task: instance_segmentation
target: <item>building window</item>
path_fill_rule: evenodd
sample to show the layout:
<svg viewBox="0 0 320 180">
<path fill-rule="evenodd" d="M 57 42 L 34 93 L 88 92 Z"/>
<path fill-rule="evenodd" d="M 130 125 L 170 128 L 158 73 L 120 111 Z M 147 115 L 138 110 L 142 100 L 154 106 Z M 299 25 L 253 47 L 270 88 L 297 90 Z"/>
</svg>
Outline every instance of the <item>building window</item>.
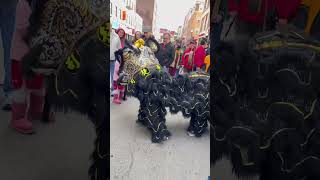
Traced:
<svg viewBox="0 0 320 180">
<path fill-rule="evenodd" d="M 117 9 L 117 6 L 115 6 L 115 16 L 118 17 L 118 13 L 117 15 L 118 12 Z"/>
</svg>

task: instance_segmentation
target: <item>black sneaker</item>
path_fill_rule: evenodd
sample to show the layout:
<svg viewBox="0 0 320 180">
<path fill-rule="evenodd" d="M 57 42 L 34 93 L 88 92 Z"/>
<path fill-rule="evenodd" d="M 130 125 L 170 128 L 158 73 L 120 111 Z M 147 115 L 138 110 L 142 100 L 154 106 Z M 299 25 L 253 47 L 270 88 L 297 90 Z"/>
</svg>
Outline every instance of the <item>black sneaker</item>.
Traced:
<svg viewBox="0 0 320 180">
<path fill-rule="evenodd" d="M 187 133 L 190 137 L 194 137 L 195 136 L 195 132 L 192 130 L 188 130 Z"/>
</svg>

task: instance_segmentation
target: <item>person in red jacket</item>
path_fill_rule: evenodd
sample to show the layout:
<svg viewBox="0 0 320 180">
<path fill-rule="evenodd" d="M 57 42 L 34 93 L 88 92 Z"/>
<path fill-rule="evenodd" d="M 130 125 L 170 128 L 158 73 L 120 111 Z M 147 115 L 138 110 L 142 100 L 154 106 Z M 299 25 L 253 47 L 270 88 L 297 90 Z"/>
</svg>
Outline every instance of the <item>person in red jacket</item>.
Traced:
<svg viewBox="0 0 320 180">
<path fill-rule="evenodd" d="M 201 40 L 200 45 L 195 51 L 194 60 L 194 66 L 195 66 L 197 71 L 200 71 L 204 66 L 204 60 L 206 56 L 206 51 L 205 49 L 207 48 L 207 44 L 206 40 Z"/>
<path fill-rule="evenodd" d="M 188 48 L 184 51 L 182 58 L 182 64 L 184 68 L 184 73 L 188 73 L 192 71 L 193 66 L 194 62 L 193 59 L 194 61 L 194 56 L 195 42 L 193 41 L 191 41 Z"/>
<path fill-rule="evenodd" d="M 228 9 L 231 14 L 238 14 L 241 21 L 248 23 L 252 23 L 261 26 L 265 23 L 265 17 L 268 20 L 269 17 L 276 17 L 276 18 L 280 24 L 287 23 L 291 18 L 295 16 L 297 10 L 301 3 L 301 0 L 228 0 Z"/>
<path fill-rule="evenodd" d="M 233 41 L 241 52 L 245 48 L 249 38 L 253 36 L 254 34 L 268 30 L 272 30 L 276 28 L 280 28 L 281 26 L 286 24 L 295 16 L 298 9 L 301 3 L 301 0 L 228 0 L 228 10 L 230 15 L 235 17 L 235 23 L 233 24 L 230 32 L 233 32 L 229 39 Z"/>
</svg>

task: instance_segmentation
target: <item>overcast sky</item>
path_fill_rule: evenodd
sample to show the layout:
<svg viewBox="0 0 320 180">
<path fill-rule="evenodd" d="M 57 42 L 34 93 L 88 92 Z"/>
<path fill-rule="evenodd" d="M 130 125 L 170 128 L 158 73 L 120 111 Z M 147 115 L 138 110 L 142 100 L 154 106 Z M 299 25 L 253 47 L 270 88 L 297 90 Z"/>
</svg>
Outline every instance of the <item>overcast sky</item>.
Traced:
<svg viewBox="0 0 320 180">
<path fill-rule="evenodd" d="M 195 0 L 158 0 L 158 6 L 159 24 L 159 28 L 166 28 L 170 30 L 177 31 L 179 25 L 183 26 L 185 16 L 186 16 L 189 10 L 189 9 L 193 7 L 195 3 Z"/>
</svg>

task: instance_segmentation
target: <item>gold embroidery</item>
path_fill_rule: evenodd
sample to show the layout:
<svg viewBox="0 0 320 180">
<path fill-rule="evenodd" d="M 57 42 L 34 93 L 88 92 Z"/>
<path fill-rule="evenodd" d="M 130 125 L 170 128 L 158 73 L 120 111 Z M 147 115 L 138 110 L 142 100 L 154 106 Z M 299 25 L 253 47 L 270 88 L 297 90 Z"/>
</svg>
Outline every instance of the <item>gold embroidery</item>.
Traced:
<svg viewBox="0 0 320 180">
<path fill-rule="evenodd" d="M 100 143 L 98 143 L 97 148 L 97 153 L 100 159 L 105 159 L 107 156 L 107 154 L 103 155 L 101 155 L 100 151 L 99 147 L 100 149 Z"/>
<path fill-rule="evenodd" d="M 161 70 L 161 66 L 160 65 L 156 65 L 156 68 L 159 72 Z"/>
<path fill-rule="evenodd" d="M 143 68 L 140 72 L 140 74 L 144 77 L 146 77 L 150 75 L 150 71 L 146 68 Z"/>
<path fill-rule="evenodd" d="M 108 22 L 103 23 L 100 27 L 99 27 L 97 31 L 99 40 L 103 42 L 105 45 L 105 46 L 109 47 L 110 45 L 110 23 Z"/>
<path fill-rule="evenodd" d="M 67 67 L 67 69 L 71 71 L 75 71 L 79 69 L 80 67 L 80 63 L 76 58 L 74 55 L 75 54 L 71 54 L 67 59 L 65 63 Z"/>
<path fill-rule="evenodd" d="M 136 82 L 134 78 L 133 77 L 130 81 L 131 84 L 135 84 Z"/>
</svg>

